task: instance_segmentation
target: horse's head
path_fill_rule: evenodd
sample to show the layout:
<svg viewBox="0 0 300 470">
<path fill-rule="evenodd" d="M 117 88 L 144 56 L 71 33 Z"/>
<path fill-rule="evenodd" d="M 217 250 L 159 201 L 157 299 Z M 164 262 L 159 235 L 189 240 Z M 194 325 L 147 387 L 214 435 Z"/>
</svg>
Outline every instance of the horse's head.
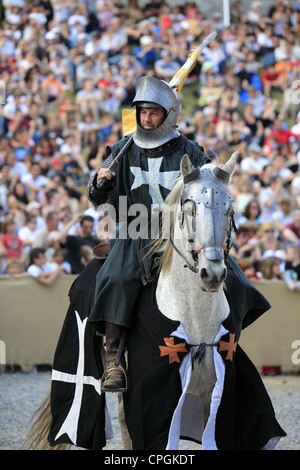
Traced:
<svg viewBox="0 0 300 470">
<path fill-rule="evenodd" d="M 202 290 L 211 292 L 219 290 L 227 275 L 225 260 L 230 248 L 230 238 L 234 212 L 232 206 L 233 198 L 227 186 L 234 169 L 238 152 L 235 152 L 222 168 L 210 164 L 194 169 L 187 155 L 182 158 L 181 165 L 181 171 L 184 185 L 181 195 L 181 207 L 178 215 L 179 229 L 183 243 L 184 250 L 188 251 L 187 258 L 193 261 L 187 264 L 193 271 L 198 273 Z"/>
</svg>

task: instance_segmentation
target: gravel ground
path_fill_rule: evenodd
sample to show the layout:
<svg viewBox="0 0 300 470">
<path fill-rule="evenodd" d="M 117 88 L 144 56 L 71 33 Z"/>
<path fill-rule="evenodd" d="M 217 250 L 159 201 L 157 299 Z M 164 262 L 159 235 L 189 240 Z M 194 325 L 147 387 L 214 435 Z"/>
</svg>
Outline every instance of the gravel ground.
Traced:
<svg viewBox="0 0 300 470">
<path fill-rule="evenodd" d="M 33 372 L 31 373 L 0 373 L 0 450 L 21 450 L 23 441 L 29 429 L 29 421 L 33 414 L 47 394 L 50 386 L 51 372 Z M 282 427 L 287 433 L 287 437 L 283 438 L 276 447 L 277 450 L 300 450 L 300 375 L 279 375 L 262 377 L 272 401 L 278 421 Z M 115 437 L 106 446 L 105 450 L 121 450 L 122 446 L 117 417 L 117 395 L 108 393 L 108 405 Z M 202 446 L 186 441 L 180 441 L 180 450 L 200 450 Z"/>
</svg>

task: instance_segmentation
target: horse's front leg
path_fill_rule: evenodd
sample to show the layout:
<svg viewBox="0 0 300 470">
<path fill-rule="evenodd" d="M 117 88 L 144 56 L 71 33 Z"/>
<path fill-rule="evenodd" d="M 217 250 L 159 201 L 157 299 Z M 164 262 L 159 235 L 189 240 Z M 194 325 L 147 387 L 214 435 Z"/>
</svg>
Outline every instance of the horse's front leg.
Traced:
<svg viewBox="0 0 300 470">
<path fill-rule="evenodd" d="M 207 351 L 205 359 L 200 363 L 195 362 L 187 392 L 199 398 L 201 405 L 202 417 L 201 415 L 203 430 L 204 430 L 210 415 L 210 410 L 212 393 L 216 382 L 216 377 L 214 364 L 212 355 L 212 351 Z"/>
</svg>

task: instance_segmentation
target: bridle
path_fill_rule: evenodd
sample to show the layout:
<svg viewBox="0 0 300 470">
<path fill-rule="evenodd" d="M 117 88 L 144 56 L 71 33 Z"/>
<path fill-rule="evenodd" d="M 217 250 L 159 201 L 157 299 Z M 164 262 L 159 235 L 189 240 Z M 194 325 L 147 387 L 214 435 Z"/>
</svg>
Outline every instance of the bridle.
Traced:
<svg viewBox="0 0 300 470">
<path fill-rule="evenodd" d="M 172 232 L 170 229 L 170 242 L 175 250 L 181 257 L 186 263 L 184 267 L 188 267 L 194 273 L 198 274 L 198 270 L 197 266 L 198 262 L 198 255 L 202 248 L 200 248 L 197 250 L 191 248 L 191 254 L 194 264 L 192 264 L 182 252 L 175 244 Z M 227 237 L 224 247 L 224 258 L 226 259 L 232 246 L 232 229 L 236 234 L 237 228 L 235 224 L 234 216 L 235 212 L 230 215 L 230 225 L 228 230 L 226 231 Z"/>
<path fill-rule="evenodd" d="M 226 187 L 226 196 L 230 202 L 229 215 L 229 224 L 226 228 L 226 239 L 221 251 L 219 247 L 213 247 L 197 246 L 196 248 L 192 246 L 196 237 L 196 217 L 198 204 L 204 204 L 205 207 L 209 206 L 209 203 L 202 195 L 210 191 L 213 199 L 212 193 L 215 189 L 203 187 L 202 191 L 198 193 L 198 198 L 194 197 L 189 191 L 189 185 L 197 179 L 201 179 L 201 174 L 206 172 L 205 176 L 211 175 L 213 180 L 220 180 L 220 176 L 222 177 L 221 181 L 224 182 L 224 176 L 222 170 L 216 167 L 213 171 L 209 170 L 202 170 L 198 167 L 191 173 L 184 178 L 184 185 L 181 196 L 180 210 L 178 215 L 179 221 L 179 226 L 182 230 L 186 225 L 187 231 L 187 236 L 190 248 L 191 257 L 193 261 L 192 264 L 182 251 L 176 246 L 171 228 L 170 231 L 170 241 L 174 249 L 181 257 L 185 262 L 185 267 L 187 267 L 193 272 L 198 274 L 198 257 L 201 250 L 207 256 L 209 251 L 209 258 L 218 260 L 227 258 L 232 245 L 232 231 L 236 232 L 237 229 L 235 223 L 234 216 L 235 212 L 232 210 L 231 203 L 233 200 Z M 191 229 L 188 223 L 186 223 L 186 211 L 190 210 L 190 206 L 187 210 L 184 206 L 187 202 L 191 202 L 192 214 Z M 216 202 L 216 208 L 220 203 L 221 202 Z M 214 191 L 218 194 L 218 189 Z M 224 215 L 225 218 L 227 212 Z"/>
<path fill-rule="evenodd" d="M 169 234 L 168 238 L 173 248 L 184 261 L 185 263 L 184 267 L 186 267 L 196 274 L 199 275 L 198 262 L 198 257 L 201 250 L 205 253 L 206 247 L 197 247 L 197 249 L 191 246 L 195 237 L 196 229 L 196 215 L 194 214 L 192 221 L 192 229 L 189 233 L 188 238 L 190 245 L 190 250 L 192 263 L 187 257 L 176 245 L 174 240 L 173 233 L 174 226 L 170 226 L 168 230 Z M 201 173 L 206 170 L 198 167 L 193 171 L 183 178 L 184 186 L 181 195 L 181 202 L 178 216 L 180 228 L 183 228 L 185 221 L 185 211 L 184 204 L 188 201 L 192 201 L 193 207 L 196 208 L 196 200 L 193 198 L 185 196 L 185 191 L 190 183 L 199 178 Z M 222 248 L 222 252 L 218 251 L 219 259 L 226 259 L 232 245 L 232 230 L 237 231 L 234 219 L 234 212 L 231 207 L 233 199 L 228 190 L 227 198 L 230 203 L 231 211 L 229 215 L 229 225 L 227 222 L 226 233 L 226 240 Z M 143 247 L 143 237 L 140 237 L 138 244 L 138 252 L 140 264 L 141 274 L 143 285 L 146 285 L 154 279 L 146 257 L 143 253 L 146 251 Z M 216 167 L 212 170 L 208 170 L 217 179 L 226 184 L 227 173 Z M 154 210 L 159 212 L 160 228 L 160 232 L 162 229 L 162 208 L 157 208 Z M 159 261 L 153 264 L 158 265 Z M 211 252 L 209 256 L 213 256 Z M 154 259 L 158 260 L 159 257 Z"/>
</svg>

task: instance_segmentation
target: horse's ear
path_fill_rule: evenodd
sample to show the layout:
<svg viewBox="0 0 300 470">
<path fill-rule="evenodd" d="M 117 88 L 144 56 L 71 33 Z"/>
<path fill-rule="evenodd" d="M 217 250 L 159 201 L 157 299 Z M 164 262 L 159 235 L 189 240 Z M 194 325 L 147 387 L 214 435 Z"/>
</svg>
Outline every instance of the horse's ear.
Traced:
<svg viewBox="0 0 300 470">
<path fill-rule="evenodd" d="M 239 153 L 238 151 L 237 151 L 233 153 L 230 158 L 225 164 L 222 168 L 222 170 L 228 173 L 230 177 L 232 175 L 235 168 L 237 157 Z"/>
<path fill-rule="evenodd" d="M 182 176 L 184 177 L 188 175 L 194 171 L 194 168 L 187 154 L 186 154 L 182 157 L 180 167 Z"/>
</svg>

